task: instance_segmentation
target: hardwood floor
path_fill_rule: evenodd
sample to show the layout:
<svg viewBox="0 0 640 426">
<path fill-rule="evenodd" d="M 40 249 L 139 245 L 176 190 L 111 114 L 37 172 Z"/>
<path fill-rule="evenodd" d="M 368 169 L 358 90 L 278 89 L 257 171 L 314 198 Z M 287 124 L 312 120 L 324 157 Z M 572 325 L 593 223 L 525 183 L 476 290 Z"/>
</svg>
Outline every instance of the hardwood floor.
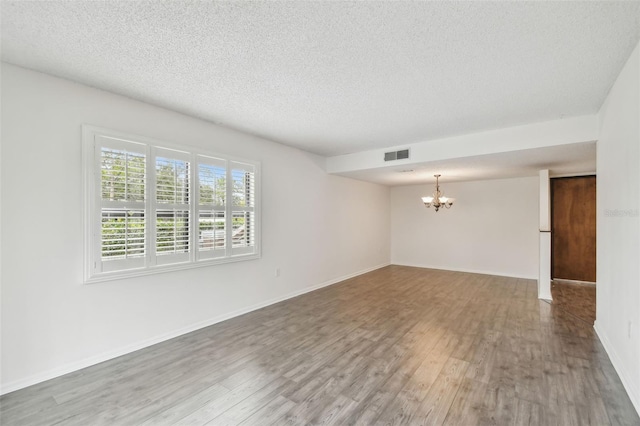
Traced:
<svg viewBox="0 0 640 426">
<path fill-rule="evenodd" d="M 559 280 L 553 280 L 551 290 L 554 305 L 558 307 L 586 322 L 593 326 L 596 318 L 596 289 L 595 285 L 580 284 Z"/>
<path fill-rule="evenodd" d="M 0 416 L 3 425 L 187 425 L 350 424 L 507 425 L 639 425 L 640 421 L 592 327 L 555 306 L 538 300 L 535 281 L 396 266 L 390 266 L 65 376 L 1 397 Z"/>
</svg>

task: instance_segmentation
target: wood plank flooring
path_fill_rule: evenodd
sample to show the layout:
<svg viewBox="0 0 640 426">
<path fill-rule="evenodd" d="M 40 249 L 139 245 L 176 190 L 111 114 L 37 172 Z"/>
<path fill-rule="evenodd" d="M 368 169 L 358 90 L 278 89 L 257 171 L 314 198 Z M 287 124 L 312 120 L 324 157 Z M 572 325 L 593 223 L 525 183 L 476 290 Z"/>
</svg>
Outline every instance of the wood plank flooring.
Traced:
<svg viewBox="0 0 640 426">
<path fill-rule="evenodd" d="M 535 281 L 397 266 L 390 266 L 74 373 L 0 397 L 0 422 L 4 425 L 366 425 L 507 425 L 640 425 L 640 420 L 591 326 L 555 306 L 536 299 Z"/>
<path fill-rule="evenodd" d="M 553 299 L 553 304 L 571 314 L 592 325 L 595 323 L 596 315 L 596 286 L 594 285 L 572 283 L 562 280 L 553 280 L 551 288 L 551 292 Z"/>
</svg>

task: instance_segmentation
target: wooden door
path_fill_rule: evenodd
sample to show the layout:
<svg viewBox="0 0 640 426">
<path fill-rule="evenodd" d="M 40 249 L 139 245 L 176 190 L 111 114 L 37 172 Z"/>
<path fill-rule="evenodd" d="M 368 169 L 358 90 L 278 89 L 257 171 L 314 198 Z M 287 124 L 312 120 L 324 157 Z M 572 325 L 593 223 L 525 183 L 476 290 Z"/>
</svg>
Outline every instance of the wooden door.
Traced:
<svg viewBox="0 0 640 426">
<path fill-rule="evenodd" d="M 596 282 L 596 176 L 581 176 L 580 177 L 560 178 L 551 179 L 552 253 L 552 278 L 592 282 Z"/>
</svg>

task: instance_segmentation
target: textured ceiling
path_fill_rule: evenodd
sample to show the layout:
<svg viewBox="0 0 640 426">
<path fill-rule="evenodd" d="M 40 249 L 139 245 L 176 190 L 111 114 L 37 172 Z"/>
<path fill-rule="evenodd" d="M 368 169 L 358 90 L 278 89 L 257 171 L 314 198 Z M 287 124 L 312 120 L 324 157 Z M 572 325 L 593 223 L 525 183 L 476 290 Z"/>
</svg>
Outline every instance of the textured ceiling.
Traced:
<svg viewBox="0 0 640 426">
<path fill-rule="evenodd" d="M 334 155 L 559 118 L 596 112 L 640 36 L 640 2 L 235 2 L 3 1 L 1 12 L 2 60 L 139 99 L 323 155 Z"/>
</svg>

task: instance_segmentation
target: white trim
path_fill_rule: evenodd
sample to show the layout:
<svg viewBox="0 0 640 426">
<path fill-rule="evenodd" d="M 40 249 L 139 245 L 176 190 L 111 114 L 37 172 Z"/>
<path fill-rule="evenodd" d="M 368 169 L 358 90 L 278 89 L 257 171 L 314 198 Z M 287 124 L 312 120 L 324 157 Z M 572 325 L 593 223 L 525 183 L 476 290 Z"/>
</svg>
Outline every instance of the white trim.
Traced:
<svg viewBox="0 0 640 426">
<path fill-rule="evenodd" d="M 259 259 L 261 257 L 259 253 L 258 254 L 244 255 L 203 259 L 193 262 L 179 263 L 155 266 L 152 268 L 120 270 L 111 273 L 105 272 L 97 276 L 84 280 L 84 284 L 91 284 L 121 279 L 132 278 L 136 277 L 189 269 L 211 266 L 227 263 Z"/>
<path fill-rule="evenodd" d="M 95 210 L 94 206 L 95 200 L 95 190 L 91 184 L 96 180 L 91 179 L 91 172 L 95 173 L 94 161 L 95 149 L 95 142 L 90 148 L 86 142 L 94 132 L 89 126 L 82 126 L 82 155 L 83 159 L 82 164 L 83 200 L 83 212 L 82 216 L 83 226 L 83 280 L 85 280 L 93 274 L 92 258 L 91 254 L 97 250 L 91 226 L 93 222 L 89 219 Z"/>
<path fill-rule="evenodd" d="M 555 174 L 550 174 L 550 179 L 560 178 L 573 177 L 597 177 L 597 172 L 577 172 L 573 173 Z"/>
<path fill-rule="evenodd" d="M 622 362 L 608 339 L 602 330 L 598 326 L 597 320 L 594 324 L 594 329 L 603 346 L 627 393 L 638 414 L 640 414 L 640 390 L 634 386 L 634 382 L 630 373 L 624 370 Z"/>
<path fill-rule="evenodd" d="M 458 268 L 448 268 L 440 266 L 436 266 L 418 263 L 397 263 L 392 261 L 391 265 L 405 266 L 414 267 L 444 271 L 460 272 L 486 275 L 490 275 L 513 278 L 522 279 L 535 280 L 538 278 L 534 276 L 519 276 L 509 275 L 503 272 L 487 271 L 470 269 Z"/>
<path fill-rule="evenodd" d="M 10 393 L 81 369 L 128 354 L 171 339 L 221 322 L 295 297 L 320 289 L 375 270 L 388 266 L 390 263 L 384 263 L 326 281 L 319 284 L 302 289 L 243 308 L 183 327 L 179 329 L 113 350 L 66 364 L 62 366 L 33 375 L 26 378 L 4 384 L 0 390 L 0 395 Z"/>
<path fill-rule="evenodd" d="M 86 130 L 89 134 L 93 134 L 97 133 L 103 136 L 130 141 L 134 143 L 141 143 L 149 145 L 157 146 L 183 152 L 187 150 L 192 153 L 199 154 L 207 157 L 222 158 L 227 160 L 250 164 L 258 162 L 251 160 L 204 149 L 181 142 L 180 144 L 148 137 L 136 134 L 123 132 L 107 128 L 82 123 L 83 137 Z"/>
</svg>

